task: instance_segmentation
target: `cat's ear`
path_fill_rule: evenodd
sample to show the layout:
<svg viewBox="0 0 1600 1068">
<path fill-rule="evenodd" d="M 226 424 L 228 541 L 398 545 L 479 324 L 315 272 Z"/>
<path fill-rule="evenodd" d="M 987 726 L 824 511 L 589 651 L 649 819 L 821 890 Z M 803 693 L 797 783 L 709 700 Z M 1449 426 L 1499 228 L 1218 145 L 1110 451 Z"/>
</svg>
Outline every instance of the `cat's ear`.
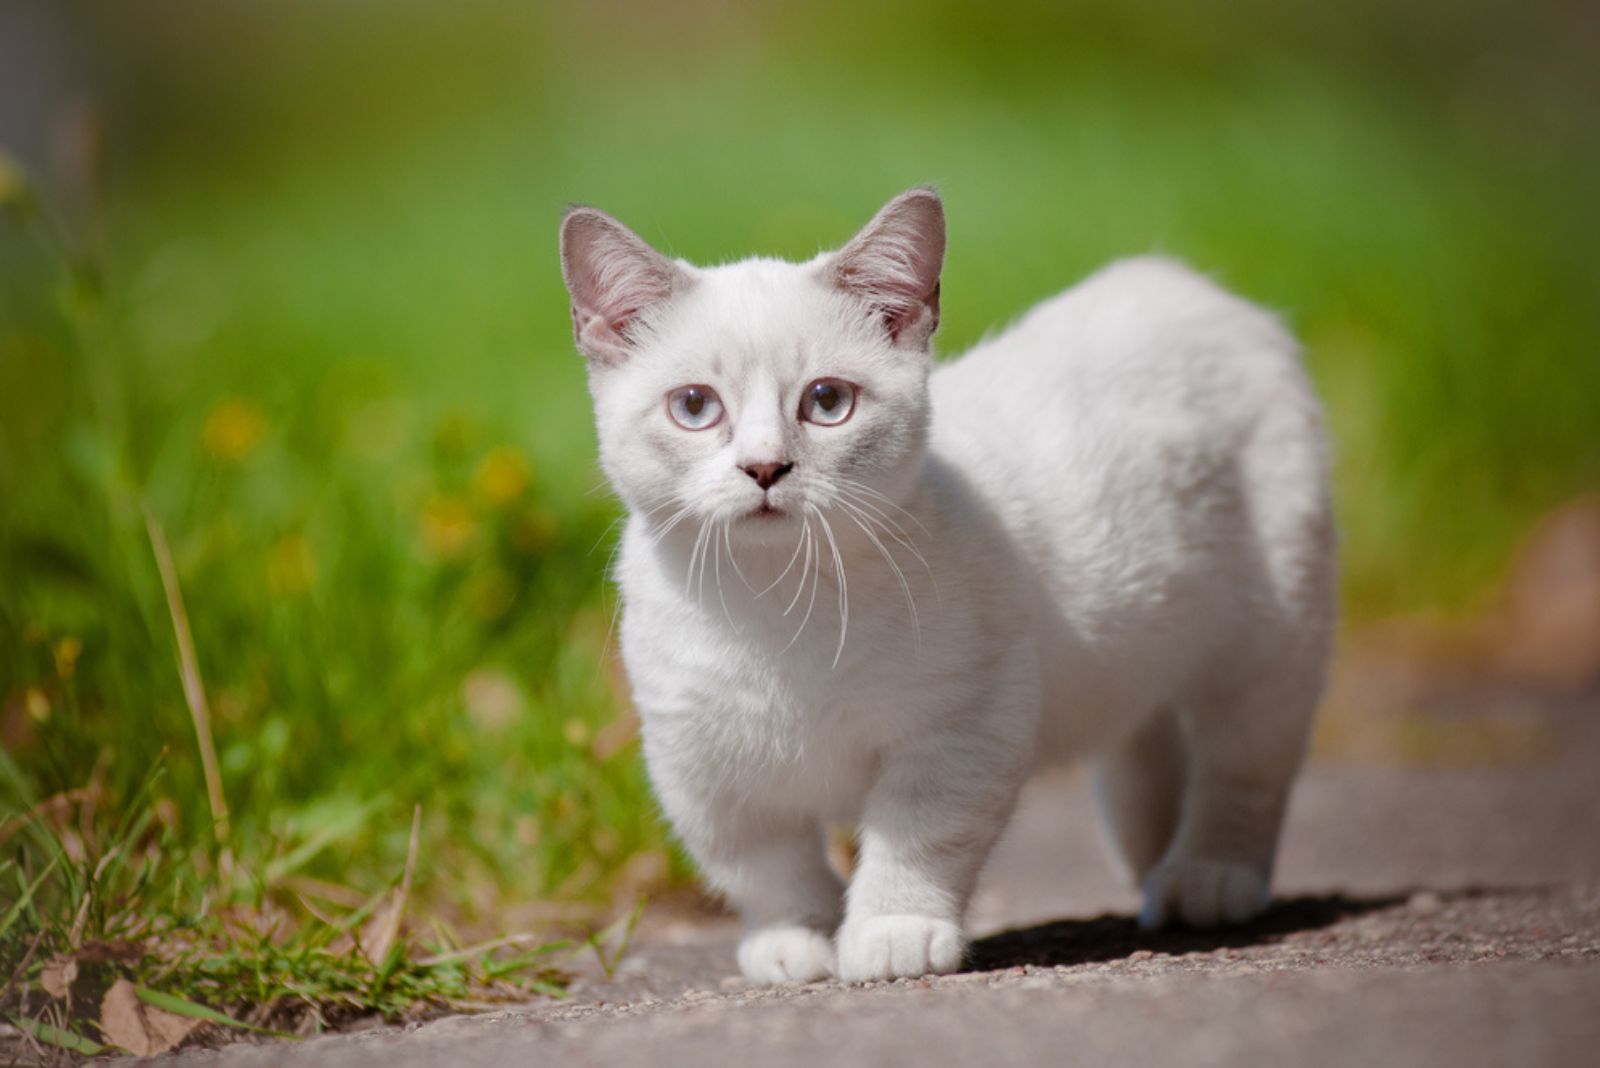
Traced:
<svg viewBox="0 0 1600 1068">
<path fill-rule="evenodd" d="M 827 262 L 835 285 L 865 300 L 881 318 L 892 339 L 901 346 L 924 348 L 939 322 L 940 275 L 946 244 L 946 231 L 942 200 L 932 188 L 920 187 L 902 193 L 886 204 L 850 242 Z"/>
<path fill-rule="evenodd" d="M 637 340 L 640 318 L 654 306 L 670 298 L 674 290 L 686 280 L 684 271 L 607 213 L 577 205 L 567 210 L 561 223 L 560 246 L 563 275 L 572 300 L 571 308 L 576 346 L 587 358 L 609 365 L 624 361 Z"/>
</svg>

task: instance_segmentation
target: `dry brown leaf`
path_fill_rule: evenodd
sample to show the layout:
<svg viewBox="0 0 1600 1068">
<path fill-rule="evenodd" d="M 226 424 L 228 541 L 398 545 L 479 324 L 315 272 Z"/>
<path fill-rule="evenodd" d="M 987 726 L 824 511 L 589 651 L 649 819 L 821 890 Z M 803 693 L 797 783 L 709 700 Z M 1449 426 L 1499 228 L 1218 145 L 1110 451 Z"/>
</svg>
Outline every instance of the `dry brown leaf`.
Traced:
<svg viewBox="0 0 1600 1068">
<path fill-rule="evenodd" d="M 413 878 L 417 855 L 421 808 L 418 804 L 414 809 L 407 859 L 401 883 L 376 910 L 363 929 L 361 937 L 361 948 L 372 963 L 381 965 L 402 934 L 405 909 Z"/>
<path fill-rule="evenodd" d="M 126 980 L 118 980 L 108 990 L 102 1002 L 99 1026 L 107 1041 L 137 1056 L 149 1056 L 173 1049 L 201 1024 L 200 1020 L 177 1015 L 143 1004 L 139 999 L 134 985 Z"/>
<path fill-rule="evenodd" d="M 399 887 L 388 894 L 362 929 L 360 944 L 363 952 L 372 963 L 379 964 L 385 959 L 400 933 L 403 919 L 405 896 Z"/>
<path fill-rule="evenodd" d="M 78 974 L 78 965 L 76 959 L 63 954 L 57 954 L 49 959 L 42 968 L 40 984 L 49 996 L 56 999 L 62 999 L 67 996 Z"/>
</svg>

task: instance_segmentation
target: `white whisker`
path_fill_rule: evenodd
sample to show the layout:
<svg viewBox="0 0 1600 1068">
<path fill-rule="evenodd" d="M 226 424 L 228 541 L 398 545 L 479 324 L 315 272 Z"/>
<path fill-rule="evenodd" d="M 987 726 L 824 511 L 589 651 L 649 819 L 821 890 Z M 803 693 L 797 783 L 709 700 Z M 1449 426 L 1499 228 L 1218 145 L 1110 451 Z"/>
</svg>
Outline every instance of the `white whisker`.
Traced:
<svg viewBox="0 0 1600 1068">
<path fill-rule="evenodd" d="M 747 592 L 754 592 L 750 583 L 742 571 L 733 548 L 731 540 L 731 520 L 723 523 L 723 543 L 735 574 L 745 587 Z"/>
<path fill-rule="evenodd" d="M 825 515 L 818 511 L 817 516 L 827 538 L 839 581 L 840 607 L 840 632 L 839 643 L 832 666 L 836 668 L 842 656 L 848 628 L 848 597 L 847 582 L 842 557 L 835 538 Z"/>
<path fill-rule="evenodd" d="M 684 506 L 671 516 L 653 535 L 651 539 L 653 544 L 658 543 L 666 537 L 682 520 L 688 516 L 691 510 L 691 506 Z"/>
<path fill-rule="evenodd" d="M 733 620 L 724 595 L 721 575 L 720 562 L 726 547 L 731 561 L 732 555 L 727 532 L 727 524 L 725 520 L 718 523 L 720 537 L 714 534 L 713 539 L 715 546 L 713 552 L 714 557 L 715 579 L 716 591 L 725 617 L 729 623 L 736 631 L 740 629 L 738 624 Z"/>
<path fill-rule="evenodd" d="M 779 585 L 790 571 L 798 558 L 805 539 L 805 535 L 809 529 L 809 519 L 797 538 L 796 547 L 785 567 L 776 578 L 759 592 L 755 594 L 755 598 L 759 599 Z M 802 573 L 802 585 L 804 577 Z"/>
<path fill-rule="evenodd" d="M 701 545 L 699 555 L 699 571 L 697 583 L 697 599 L 703 610 L 704 604 L 704 587 L 709 554 L 713 539 L 713 532 L 708 518 L 703 526 L 705 536 Z"/>
<path fill-rule="evenodd" d="M 806 550 L 801 573 L 795 594 L 782 614 L 787 617 L 798 602 L 806 587 L 806 579 L 812 563 L 812 533 L 810 525 L 809 509 L 804 518 L 804 524 L 802 534 L 802 540 Z"/>
<path fill-rule="evenodd" d="M 707 536 L 709 520 L 703 518 L 690 552 L 685 578 L 685 596 L 688 597 L 694 585 L 694 577 L 696 565 L 700 558 L 701 547 Z"/>
<path fill-rule="evenodd" d="M 906 531 L 868 500 L 852 494 L 850 490 L 840 490 L 841 502 L 848 502 L 877 521 L 878 525 L 892 538 L 913 554 L 930 576 L 934 578 L 931 566 Z"/>
<path fill-rule="evenodd" d="M 869 517 L 848 503 L 840 502 L 848 518 L 852 519 L 874 545 L 886 561 L 898 580 L 907 602 L 913 630 L 914 641 L 920 649 L 920 623 L 909 581 L 888 549 L 868 524 Z"/>
<path fill-rule="evenodd" d="M 658 544 L 690 514 L 693 506 L 692 502 L 678 509 L 659 527 L 652 532 L 650 540 L 652 544 Z M 674 502 L 669 500 L 650 513 L 646 513 L 647 518 L 660 508 Z"/>
<path fill-rule="evenodd" d="M 803 632 L 815 606 L 816 596 L 821 574 L 820 547 L 816 553 L 817 558 L 812 578 L 811 592 L 806 611 L 794 635 L 784 648 L 783 653 L 793 646 Z M 809 516 L 816 511 L 812 506 L 806 504 L 808 544 L 807 563 L 811 562 L 811 548 L 815 543 L 815 537 L 810 533 Z M 804 572 L 802 572 L 802 586 L 804 582 Z"/>
<path fill-rule="evenodd" d="M 592 555 L 605 541 L 610 536 L 617 526 L 628 518 L 627 513 L 616 517 L 609 523 L 588 551 L 587 555 Z"/>
<path fill-rule="evenodd" d="M 904 516 L 921 530 L 923 534 L 931 538 L 932 534 L 915 515 L 881 492 L 859 481 L 841 477 L 838 481 L 861 494 L 880 503 Z"/>
<path fill-rule="evenodd" d="M 613 643 L 622 608 L 622 597 L 603 586 L 602 596 L 610 594 L 612 603 L 606 635 L 602 650 L 602 657 L 597 660 L 595 670 L 595 677 L 598 681 L 612 653 Z M 605 573 L 608 582 L 620 585 L 620 579 L 615 573 L 615 566 L 621 547 L 621 540 L 613 544 L 606 566 Z"/>
</svg>

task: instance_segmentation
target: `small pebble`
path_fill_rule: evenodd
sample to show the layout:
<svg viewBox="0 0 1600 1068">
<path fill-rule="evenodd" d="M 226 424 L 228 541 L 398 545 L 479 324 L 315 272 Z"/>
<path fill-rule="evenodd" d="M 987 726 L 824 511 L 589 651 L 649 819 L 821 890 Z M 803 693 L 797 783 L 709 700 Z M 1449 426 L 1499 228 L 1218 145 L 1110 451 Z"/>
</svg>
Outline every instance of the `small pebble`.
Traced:
<svg viewBox="0 0 1600 1068">
<path fill-rule="evenodd" d="M 1419 891 L 1411 896 L 1406 904 L 1410 911 L 1425 915 L 1437 912 L 1442 906 L 1441 899 L 1437 893 L 1430 891 Z"/>
</svg>

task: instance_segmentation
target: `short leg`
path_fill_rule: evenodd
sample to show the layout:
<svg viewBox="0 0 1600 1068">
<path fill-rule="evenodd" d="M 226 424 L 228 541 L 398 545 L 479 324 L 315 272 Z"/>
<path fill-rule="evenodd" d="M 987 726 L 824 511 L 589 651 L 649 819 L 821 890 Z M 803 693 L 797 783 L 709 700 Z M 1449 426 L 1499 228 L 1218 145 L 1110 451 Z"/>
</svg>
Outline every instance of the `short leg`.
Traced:
<svg viewBox="0 0 1600 1068">
<path fill-rule="evenodd" d="M 889 763 L 869 795 L 862 818 L 860 859 L 848 892 L 847 917 L 838 934 L 838 976 L 848 982 L 952 972 L 960 966 L 965 950 L 961 921 L 979 870 L 1014 807 L 1022 772 L 1017 746 L 986 739 L 930 738 Z"/>
<path fill-rule="evenodd" d="M 842 882 L 826 861 L 822 831 L 813 820 L 769 821 L 744 837 L 736 856 L 704 865 L 706 872 L 738 908 L 745 931 L 738 950 L 738 961 L 744 976 L 756 982 L 812 981 L 833 975 L 835 967 L 833 936 L 842 912 Z"/>
<path fill-rule="evenodd" d="M 1320 669 L 1299 679 L 1282 677 L 1231 697 L 1215 695 L 1180 711 L 1186 771 L 1181 811 L 1173 839 L 1159 863 L 1145 876 L 1141 923 L 1152 928 L 1176 918 L 1195 926 L 1245 922 L 1267 905 L 1276 847 L 1292 783 L 1302 760 L 1311 717 L 1322 686 Z"/>
<path fill-rule="evenodd" d="M 843 911 L 844 883 L 826 861 L 823 833 L 817 821 L 804 815 L 765 807 L 745 793 L 732 794 L 710 785 L 696 749 L 667 732 L 652 731 L 647 717 L 643 739 L 646 762 L 657 795 L 678 836 L 693 857 L 707 883 L 739 913 L 744 929 L 737 960 L 744 975 L 755 982 L 811 981 L 831 976 L 834 966 L 833 936 Z"/>
<path fill-rule="evenodd" d="M 1137 886 L 1165 853 L 1177 827 L 1184 786 L 1183 741 L 1176 715 L 1163 708 L 1117 747 L 1094 764 L 1094 789 L 1114 853 L 1130 882 Z"/>
<path fill-rule="evenodd" d="M 835 956 L 833 938 L 842 910 L 843 884 L 826 860 L 822 830 L 813 820 L 756 811 L 745 805 L 726 804 L 698 806 L 694 819 L 673 818 L 707 880 L 724 894 L 740 915 L 744 930 L 738 950 L 739 969 L 749 979 L 758 983 L 809 982 L 833 975 Z"/>
</svg>

